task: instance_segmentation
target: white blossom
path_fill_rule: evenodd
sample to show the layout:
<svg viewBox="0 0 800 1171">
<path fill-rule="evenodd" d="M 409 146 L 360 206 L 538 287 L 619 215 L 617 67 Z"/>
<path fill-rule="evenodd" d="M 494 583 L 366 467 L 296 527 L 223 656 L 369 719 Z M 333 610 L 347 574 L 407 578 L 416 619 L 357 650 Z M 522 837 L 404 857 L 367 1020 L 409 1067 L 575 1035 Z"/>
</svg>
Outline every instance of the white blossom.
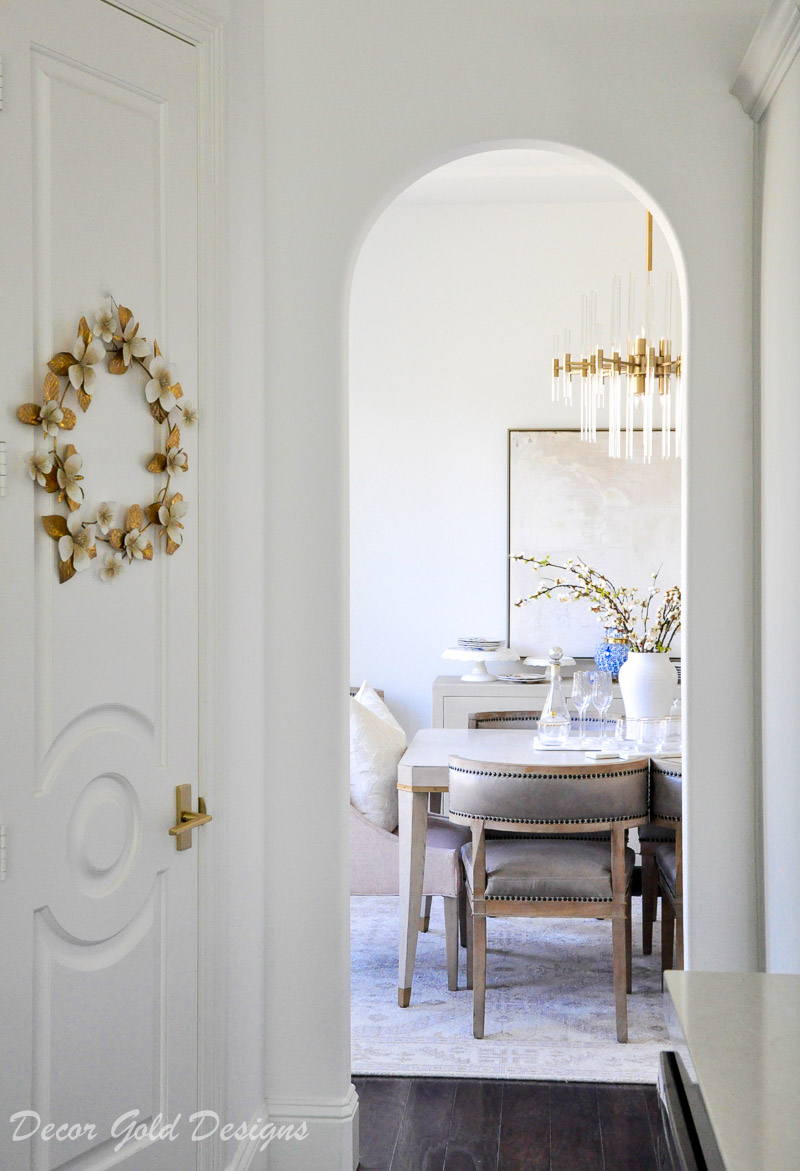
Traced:
<svg viewBox="0 0 800 1171">
<path fill-rule="evenodd" d="M 62 408 L 58 404 L 57 400 L 53 399 L 43 405 L 40 411 L 40 421 L 45 435 L 52 436 L 57 436 L 59 429 L 59 425 L 62 421 L 64 417 Z"/>
<path fill-rule="evenodd" d="M 183 422 L 187 426 L 192 426 L 196 424 L 198 419 L 198 410 L 192 403 L 184 402 L 181 407 Z"/>
<path fill-rule="evenodd" d="M 90 553 L 94 546 L 92 525 L 83 525 L 79 511 L 69 513 L 66 521 L 69 533 L 60 538 L 58 544 L 59 556 L 62 562 L 66 562 L 72 557 L 74 569 L 80 573 L 88 567 L 90 560 Z"/>
<path fill-rule="evenodd" d="M 183 525 L 179 522 L 186 513 L 188 507 L 187 502 L 173 498 L 168 505 L 163 503 L 159 510 L 158 517 L 159 522 L 167 532 L 168 537 L 177 544 L 182 544 L 182 533 Z"/>
<path fill-rule="evenodd" d="M 93 336 L 101 338 L 104 343 L 111 343 L 119 325 L 113 303 L 109 296 L 97 310 L 95 314 L 95 324 L 93 328 Z"/>
<path fill-rule="evenodd" d="M 29 473 L 32 479 L 43 487 L 46 483 L 46 476 L 52 471 L 53 465 L 53 458 L 52 453 L 43 448 L 38 448 L 28 456 Z"/>
<path fill-rule="evenodd" d="M 105 501 L 98 504 L 96 522 L 102 534 L 106 535 L 109 531 L 113 524 L 117 506 L 115 501 Z"/>
<path fill-rule="evenodd" d="M 177 380 L 176 374 L 168 365 L 163 356 L 156 356 L 151 360 L 149 368 L 150 378 L 145 387 L 145 396 L 149 403 L 159 402 L 163 410 L 168 413 L 175 407 L 177 401 L 172 389 Z"/>
<path fill-rule="evenodd" d="M 79 336 L 71 352 L 76 361 L 69 366 L 68 373 L 71 384 L 76 389 L 83 387 L 87 392 L 93 387 L 96 381 L 96 373 L 93 367 L 105 357 L 106 352 L 102 344 L 98 341 L 93 341 L 87 346 Z"/>
<path fill-rule="evenodd" d="M 122 552 L 117 551 L 107 553 L 105 559 L 105 566 L 101 571 L 100 577 L 106 581 L 110 581 L 120 576 L 124 569 L 125 563 Z"/>
<path fill-rule="evenodd" d="M 148 543 L 146 535 L 135 528 L 126 534 L 124 541 L 125 549 L 130 560 L 137 559 L 143 559 Z"/>
<path fill-rule="evenodd" d="M 186 452 L 182 449 L 176 448 L 172 448 L 167 452 L 166 459 L 166 470 L 169 475 L 181 474 L 188 469 L 188 458 Z"/>
<path fill-rule="evenodd" d="M 150 347 L 146 340 L 137 336 L 139 324 L 131 317 L 123 333 L 122 359 L 125 366 L 129 366 L 133 357 L 142 359 L 150 355 Z"/>
<path fill-rule="evenodd" d="M 67 458 L 57 472 L 57 480 L 68 499 L 79 505 L 83 498 L 83 492 L 78 482 L 84 478 L 79 474 L 82 466 L 82 457 L 75 452 Z"/>
</svg>

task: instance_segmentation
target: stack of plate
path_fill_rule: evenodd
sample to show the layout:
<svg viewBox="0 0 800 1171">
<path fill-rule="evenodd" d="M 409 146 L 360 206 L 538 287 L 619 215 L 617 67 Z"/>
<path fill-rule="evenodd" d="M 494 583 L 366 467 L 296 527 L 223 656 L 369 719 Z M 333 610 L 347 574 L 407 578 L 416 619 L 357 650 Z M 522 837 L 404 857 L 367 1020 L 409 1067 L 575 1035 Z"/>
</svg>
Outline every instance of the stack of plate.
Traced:
<svg viewBox="0 0 800 1171">
<path fill-rule="evenodd" d="M 472 638 L 458 638 L 458 646 L 464 650 L 493 651 L 505 647 L 505 640 L 494 640 L 477 637 Z"/>
</svg>

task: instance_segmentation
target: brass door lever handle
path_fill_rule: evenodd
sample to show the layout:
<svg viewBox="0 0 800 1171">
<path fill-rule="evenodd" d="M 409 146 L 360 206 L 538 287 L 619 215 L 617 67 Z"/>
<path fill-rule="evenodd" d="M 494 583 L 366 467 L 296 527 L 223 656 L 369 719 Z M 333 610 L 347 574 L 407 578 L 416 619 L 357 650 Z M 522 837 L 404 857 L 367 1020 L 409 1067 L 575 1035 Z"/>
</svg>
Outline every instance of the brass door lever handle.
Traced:
<svg viewBox="0 0 800 1171">
<path fill-rule="evenodd" d="M 176 824 L 168 829 L 169 834 L 176 837 L 176 848 L 180 851 L 192 848 L 192 830 L 212 821 L 212 816 L 206 812 L 206 804 L 203 798 L 198 798 L 198 812 L 193 812 L 192 805 L 191 784 L 184 784 L 176 787 Z"/>
</svg>

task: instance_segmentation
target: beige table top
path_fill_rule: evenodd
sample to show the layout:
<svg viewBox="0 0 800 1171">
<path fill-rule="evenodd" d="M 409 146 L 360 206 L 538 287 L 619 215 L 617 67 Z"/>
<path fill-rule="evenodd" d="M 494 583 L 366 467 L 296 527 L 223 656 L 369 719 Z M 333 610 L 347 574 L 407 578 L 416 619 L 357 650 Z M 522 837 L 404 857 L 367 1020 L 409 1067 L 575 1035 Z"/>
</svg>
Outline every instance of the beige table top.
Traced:
<svg viewBox="0 0 800 1171">
<path fill-rule="evenodd" d="M 530 764 L 544 766 L 596 766 L 605 763 L 589 759 L 583 751 L 553 751 L 534 748 L 535 731 L 527 729 L 450 729 L 436 728 L 417 731 L 398 766 L 398 787 L 406 791 L 448 791 L 448 762 L 451 755 L 461 756 L 469 759 L 504 764 Z M 647 759 L 646 755 L 624 758 L 628 764 Z M 621 763 L 619 757 L 607 762 L 616 765 Z"/>
<path fill-rule="evenodd" d="M 709 1118 L 727 1171 L 797 1171 L 800 1142 L 800 975 L 667 971 L 666 983 L 683 1031 Z"/>
</svg>

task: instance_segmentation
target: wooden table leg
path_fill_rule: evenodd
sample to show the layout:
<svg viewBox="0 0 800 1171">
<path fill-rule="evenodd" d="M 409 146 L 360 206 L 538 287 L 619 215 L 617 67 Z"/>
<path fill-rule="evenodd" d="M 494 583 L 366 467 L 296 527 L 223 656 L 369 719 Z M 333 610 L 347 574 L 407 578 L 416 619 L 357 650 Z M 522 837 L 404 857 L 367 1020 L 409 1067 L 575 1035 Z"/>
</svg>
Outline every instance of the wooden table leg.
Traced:
<svg viewBox="0 0 800 1171">
<path fill-rule="evenodd" d="M 414 793 L 400 788 L 398 792 L 399 817 L 399 952 L 398 1003 L 401 1008 L 409 1006 L 416 953 L 423 885 L 427 827 L 427 792 Z"/>
</svg>

